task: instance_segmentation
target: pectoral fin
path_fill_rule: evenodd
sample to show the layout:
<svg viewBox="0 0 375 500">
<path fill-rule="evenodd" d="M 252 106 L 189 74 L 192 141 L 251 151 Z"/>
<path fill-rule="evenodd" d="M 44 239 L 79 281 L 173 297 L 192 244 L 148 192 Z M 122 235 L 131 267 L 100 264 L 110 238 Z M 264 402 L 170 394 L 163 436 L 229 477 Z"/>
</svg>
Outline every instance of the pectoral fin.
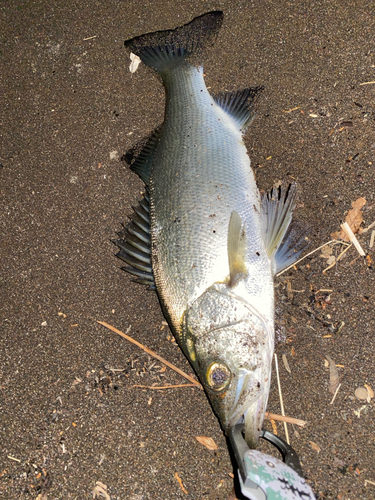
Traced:
<svg viewBox="0 0 375 500">
<path fill-rule="evenodd" d="M 243 277 L 247 276 L 247 271 L 245 263 L 246 243 L 246 236 L 240 215 L 235 211 L 233 211 L 230 218 L 228 230 L 228 260 L 230 273 L 229 280 L 229 287 L 234 287 Z"/>
</svg>

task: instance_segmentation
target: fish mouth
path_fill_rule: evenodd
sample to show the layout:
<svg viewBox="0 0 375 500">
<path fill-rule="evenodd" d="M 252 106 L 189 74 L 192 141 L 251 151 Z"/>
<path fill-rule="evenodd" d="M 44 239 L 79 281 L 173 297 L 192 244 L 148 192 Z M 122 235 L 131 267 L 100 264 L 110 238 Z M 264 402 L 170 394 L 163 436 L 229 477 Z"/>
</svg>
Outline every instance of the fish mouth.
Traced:
<svg viewBox="0 0 375 500">
<path fill-rule="evenodd" d="M 268 390 L 259 383 L 253 372 L 244 369 L 240 371 L 236 392 L 236 396 L 228 422 L 228 430 L 240 423 L 244 423 L 244 430 L 245 440 L 250 449 L 256 449 L 263 424 L 268 397 Z"/>
</svg>

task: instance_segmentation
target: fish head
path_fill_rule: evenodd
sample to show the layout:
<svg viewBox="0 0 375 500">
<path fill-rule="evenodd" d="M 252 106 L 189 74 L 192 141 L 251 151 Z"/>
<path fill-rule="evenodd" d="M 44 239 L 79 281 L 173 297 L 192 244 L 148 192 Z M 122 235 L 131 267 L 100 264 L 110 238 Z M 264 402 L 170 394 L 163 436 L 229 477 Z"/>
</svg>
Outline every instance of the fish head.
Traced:
<svg viewBox="0 0 375 500">
<path fill-rule="evenodd" d="M 261 315 L 243 301 L 233 296 L 221 293 L 219 287 L 211 287 L 191 308 L 187 317 L 186 352 L 195 369 L 226 434 L 238 423 L 244 422 L 245 432 L 245 439 L 250 448 L 256 448 L 261 433 L 269 393 L 274 334 Z"/>
</svg>

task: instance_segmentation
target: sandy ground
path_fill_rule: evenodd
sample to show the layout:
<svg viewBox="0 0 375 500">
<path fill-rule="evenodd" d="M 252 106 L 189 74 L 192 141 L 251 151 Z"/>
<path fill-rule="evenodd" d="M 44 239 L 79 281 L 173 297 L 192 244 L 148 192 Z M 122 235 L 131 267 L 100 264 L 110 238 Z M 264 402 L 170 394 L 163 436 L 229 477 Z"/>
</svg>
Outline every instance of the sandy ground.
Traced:
<svg viewBox="0 0 375 500">
<path fill-rule="evenodd" d="M 375 84 L 361 85 L 375 80 L 375 15 L 371 1 L 181 1 L 80 1 L 8 0 L 0 3 L 0 97 L 1 255 L 0 448 L 0 497 L 6 499 L 89 499 L 98 481 L 106 486 L 110 500 L 187 499 L 227 499 L 233 487 L 233 469 L 224 435 L 203 392 L 193 387 L 154 392 L 134 385 L 179 384 L 183 379 L 131 344 L 95 323 L 102 319 L 128 333 L 190 374 L 191 370 L 180 349 L 172 342 L 155 293 L 133 282 L 120 268 L 111 240 L 141 196 L 143 185 L 119 158 L 163 120 L 164 92 L 158 79 L 143 66 L 132 76 L 123 40 L 141 33 L 178 26 L 209 10 L 223 9 L 226 21 L 205 66 L 207 84 L 213 92 L 255 85 L 265 85 L 257 117 L 245 137 L 260 189 L 267 189 L 277 180 L 297 180 L 300 194 L 296 217 L 310 224 L 311 250 L 329 241 L 357 197 L 366 197 L 363 228 L 374 221 Z M 286 414 L 308 421 L 306 428 L 289 427 L 292 444 L 299 454 L 306 475 L 318 499 L 365 500 L 375 499 L 375 468 L 374 401 L 357 400 L 354 390 L 367 384 L 375 390 L 374 359 L 374 252 L 369 246 L 371 230 L 358 238 L 369 258 L 365 260 L 351 247 L 343 260 L 322 275 L 327 262 L 316 253 L 276 280 L 279 331 L 277 347 Z M 329 370 L 323 361 L 328 354 L 338 366 L 341 385 L 333 405 L 329 385 Z M 280 413 L 275 373 L 268 409 Z M 217 452 L 204 448 L 194 436 L 210 436 L 218 444 Z M 292 373 L 287 372 L 280 358 L 285 353 Z M 277 432 L 283 437 L 283 426 L 277 423 Z M 106 498 L 97 485 L 97 498 Z"/>
</svg>

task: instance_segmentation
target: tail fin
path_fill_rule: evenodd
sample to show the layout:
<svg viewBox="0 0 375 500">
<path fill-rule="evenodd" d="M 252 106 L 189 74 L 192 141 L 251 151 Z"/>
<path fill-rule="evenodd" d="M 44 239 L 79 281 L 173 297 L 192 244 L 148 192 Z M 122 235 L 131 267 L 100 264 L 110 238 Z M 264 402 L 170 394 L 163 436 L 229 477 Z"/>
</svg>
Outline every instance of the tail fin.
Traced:
<svg viewBox="0 0 375 500">
<path fill-rule="evenodd" d="M 139 56 L 144 63 L 159 72 L 167 70 L 182 63 L 187 58 L 193 55 L 199 57 L 203 49 L 212 42 L 221 27 L 223 19 L 223 12 L 219 11 L 213 11 L 202 15 L 194 19 L 190 22 L 173 30 L 159 31 L 142 35 L 129 40 L 125 41 L 125 47 L 129 48 L 132 52 Z"/>
</svg>

